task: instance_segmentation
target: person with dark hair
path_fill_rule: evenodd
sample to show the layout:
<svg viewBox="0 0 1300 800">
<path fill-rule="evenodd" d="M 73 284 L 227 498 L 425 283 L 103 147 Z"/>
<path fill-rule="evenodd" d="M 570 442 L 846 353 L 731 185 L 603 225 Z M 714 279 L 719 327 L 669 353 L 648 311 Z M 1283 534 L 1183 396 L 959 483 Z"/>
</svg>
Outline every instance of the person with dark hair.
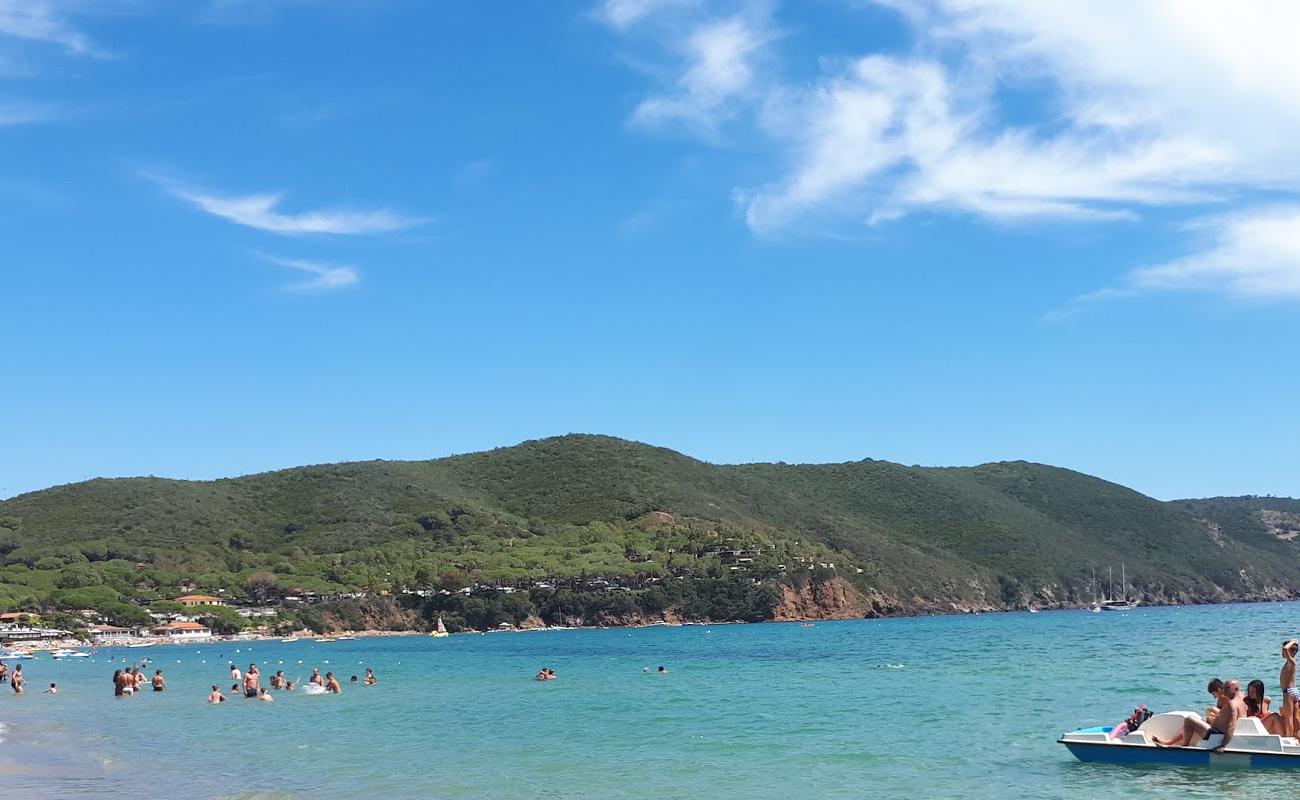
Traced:
<svg viewBox="0 0 1300 800">
<path fill-rule="evenodd" d="M 1259 719 L 1269 734 L 1280 734 L 1283 726 L 1283 722 L 1280 714 L 1270 711 L 1271 703 L 1271 698 L 1265 695 L 1265 685 L 1262 680 L 1256 679 L 1249 682 L 1244 700 L 1247 710 L 1247 716 Z"/>
<path fill-rule="evenodd" d="M 1205 719 L 1212 724 L 1218 712 L 1224 701 L 1222 695 L 1222 690 L 1225 683 L 1220 679 L 1216 677 L 1211 679 L 1207 685 L 1207 691 L 1214 700 L 1214 704 L 1206 708 Z"/>
<path fill-rule="evenodd" d="M 208 703 L 212 704 L 224 702 L 226 699 L 219 688 L 219 686 L 214 684 L 211 688 L 212 690 L 208 699 Z"/>
<path fill-rule="evenodd" d="M 1159 746 L 1194 746 L 1198 739 L 1210 740 L 1215 737 L 1219 737 L 1217 744 L 1211 750 L 1215 753 L 1222 753 L 1232 738 L 1239 718 L 1245 715 L 1246 708 L 1239 695 L 1240 687 L 1238 679 L 1228 679 L 1222 687 L 1221 696 L 1223 700 L 1212 724 L 1193 714 L 1185 718 L 1182 730 L 1172 738 L 1164 739 L 1153 737 L 1153 743 Z"/>
<path fill-rule="evenodd" d="M 165 683 L 161 669 L 157 669 L 152 679 L 152 685 L 153 691 L 158 692 L 164 691 L 165 687 Z"/>
<path fill-rule="evenodd" d="M 1300 692 L 1296 686 L 1296 657 L 1300 650 L 1300 643 L 1294 638 L 1282 644 L 1282 655 L 1284 663 L 1280 673 L 1280 686 L 1283 693 L 1283 705 L 1281 713 L 1284 726 L 1283 736 L 1294 737 L 1300 729 Z"/>
</svg>

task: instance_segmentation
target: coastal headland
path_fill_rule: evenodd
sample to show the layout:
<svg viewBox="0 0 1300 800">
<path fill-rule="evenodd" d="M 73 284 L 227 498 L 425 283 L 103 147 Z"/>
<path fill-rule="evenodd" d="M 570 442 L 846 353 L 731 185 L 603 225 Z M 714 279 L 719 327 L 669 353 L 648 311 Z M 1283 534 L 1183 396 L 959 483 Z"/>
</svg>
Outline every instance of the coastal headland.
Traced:
<svg viewBox="0 0 1300 800">
<path fill-rule="evenodd" d="M 927 468 L 870 460 L 833 464 L 714 465 L 665 449 L 604 436 L 570 435 L 485 452 L 421 462 L 374 461 L 312 466 L 207 482 L 150 478 L 98 479 L 29 493 L 0 502 L 0 603 L 10 628 L 22 624 L 88 635 L 92 624 L 146 636 L 199 635 L 198 624 L 210 635 L 279 635 L 377 630 L 480 630 L 702 622 L 833 619 L 1085 606 L 1098 597 L 1123 596 L 1150 605 L 1300 598 L 1300 501 L 1263 496 L 1161 502 L 1116 484 L 1065 469 L 1026 462 L 1003 462 L 965 468 Z"/>
</svg>

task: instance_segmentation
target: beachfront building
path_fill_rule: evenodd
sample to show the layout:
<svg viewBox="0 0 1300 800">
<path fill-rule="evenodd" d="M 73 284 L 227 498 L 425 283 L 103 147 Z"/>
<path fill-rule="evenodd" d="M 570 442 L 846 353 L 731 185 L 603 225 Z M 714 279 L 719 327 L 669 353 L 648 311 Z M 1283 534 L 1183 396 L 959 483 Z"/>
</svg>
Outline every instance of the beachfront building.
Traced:
<svg viewBox="0 0 1300 800">
<path fill-rule="evenodd" d="M 197 622 L 177 621 L 158 626 L 152 629 L 153 635 L 167 638 L 173 640 L 190 640 L 211 638 L 212 633 L 210 628 Z"/>
<path fill-rule="evenodd" d="M 176 602 L 180 603 L 184 606 L 188 607 L 211 606 L 222 606 L 226 605 L 224 599 L 215 596 L 196 594 L 187 594 L 176 598 Z"/>
<path fill-rule="evenodd" d="M 102 644 L 112 644 L 118 642 L 127 641 L 135 638 L 136 633 L 133 629 L 104 624 L 89 624 L 86 629 L 94 642 Z"/>
<path fill-rule="evenodd" d="M 64 639 L 71 636 L 69 631 L 50 628 L 38 628 L 23 626 L 0 627 L 0 643 L 7 645 L 13 643 L 46 641 Z"/>
</svg>

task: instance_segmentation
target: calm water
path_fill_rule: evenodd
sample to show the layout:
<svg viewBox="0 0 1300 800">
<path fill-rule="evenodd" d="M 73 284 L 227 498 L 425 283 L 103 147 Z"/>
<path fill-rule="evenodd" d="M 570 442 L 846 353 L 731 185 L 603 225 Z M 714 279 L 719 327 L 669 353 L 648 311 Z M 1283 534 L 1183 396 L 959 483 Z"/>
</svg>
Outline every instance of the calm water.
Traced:
<svg viewBox="0 0 1300 800">
<path fill-rule="evenodd" d="M 1203 708 L 1208 677 L 1264 678 L 1275 697 L 1280 640 L 1300 631 L 1300 604 L 1145 609 L 1121 615 L 1060 612 L 825 623 L 713 626 L 358 640 L 354 642 L 218 644 L 101 651 L 95 661 L 54 662 L 45 657 L 24 664 L 33 693 L 57 680 L 59 696 L 0 694 L 0 783 L 5 797 L 188 798 L 562 798 L 807 798 L 1090 798 L 1123 793 L 1139 783 L 1148 797 L 1287 796 L 1296 779 L 1290 773 L 1119 767 L 1077 764 L 1053 739 L 1080 724 L 1113 723 L 1143 702 L 1158 709 Z M 277 693 L 274 705 L 236 698 L 213 708 L 203 702 L 212 682 L 229 688 L 228 659 L 305 678 L 314 664 L 344 676 L 344 694 L 332 697 Z M 112 697 L 110 656 L 149 656 L 165 671 L 170 691 L 123 699 Z M 373 665 L 382 682 L 371 689 L 345 681 Z M 543 665 L 556 669 L 560 679 L 542 684 L 530 678 Z M 643 674 L 642 667 L 662 664 L 669 675 Z"/>
</svg>

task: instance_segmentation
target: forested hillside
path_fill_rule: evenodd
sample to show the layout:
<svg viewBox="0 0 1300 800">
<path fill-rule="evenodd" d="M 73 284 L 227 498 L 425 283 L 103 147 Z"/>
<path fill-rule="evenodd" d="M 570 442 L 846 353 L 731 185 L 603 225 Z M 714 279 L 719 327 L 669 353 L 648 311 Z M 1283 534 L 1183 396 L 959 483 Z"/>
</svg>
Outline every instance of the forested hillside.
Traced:
<svg viewBox="0 0 1300 800">
<path fill-rule="evenodd" d="M 966 468 L 918 468 L 871 460 L 831 465 L 711 465 L 672 451 L 608 437 L 571 435 L 480 453 L 422 462 L 366 462 L 312 466 L 210 482 L 146 478 L 94 480 L 22 495 L 0 503 L 0 607 L 127 610 L 166 600 L 185 588 L 248 597 L 252 575 L 269 573 L 279 594 L 458 589 L 469 585 L 531 588 L 530 605 L 515 615 L 540 614 L 545 604 L 595 603 L 577 616 L 600 616 L 612 602 L 588 596 L 623 592 L 611 617 L 681 611 L 699 617 L 769 618 L 784 599 L 837 576 L 846 583 L 848 613 L 898 613 L 1079 603 L 1091 598 L 1090 572 L 1125 563 L 1131 584 L 1149 603 L 1291 596 L 1300 593 L 1300 501 L 1248 498 L 1160 502 L 1123 487 L 1067 470 L 1019 461 Z M 464 611 L 445 596 L 430 613 Z"/>
</svg>

